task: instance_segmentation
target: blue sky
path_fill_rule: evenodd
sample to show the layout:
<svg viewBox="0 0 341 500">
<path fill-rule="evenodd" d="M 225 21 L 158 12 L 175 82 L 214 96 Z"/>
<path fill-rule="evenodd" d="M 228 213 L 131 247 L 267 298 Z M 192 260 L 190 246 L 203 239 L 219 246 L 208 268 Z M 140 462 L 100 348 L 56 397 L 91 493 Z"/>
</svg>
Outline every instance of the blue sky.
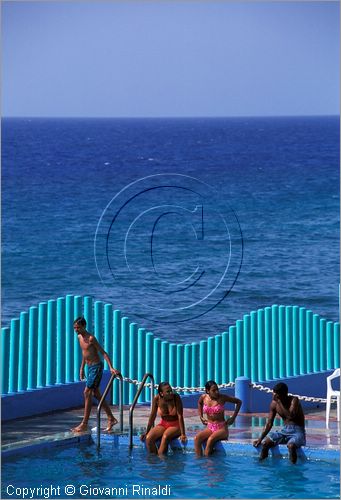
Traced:
<svg viewBox="0 0 341 500">
<path fill-rule="evenodd" d="M 195 1 L 83 2 L 29 2 L 2 1 L 2 116 L 170 117 L 178 116 L 249 116 L 339 114 L 339 2 L 223 2 Z"/>
</svg>

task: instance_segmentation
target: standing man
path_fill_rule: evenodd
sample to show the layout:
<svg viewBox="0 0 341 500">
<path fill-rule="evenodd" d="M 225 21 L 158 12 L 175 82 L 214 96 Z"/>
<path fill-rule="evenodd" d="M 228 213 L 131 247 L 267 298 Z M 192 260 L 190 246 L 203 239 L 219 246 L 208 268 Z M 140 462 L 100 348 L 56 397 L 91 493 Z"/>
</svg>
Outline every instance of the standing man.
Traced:
<svg viewBox="0 0 341 500">
<path fill-rule="evenodd" d="M 260 459 L 262 460 L 268 457 L 269 449 L 278 444 L 287 444 L 290 459 L 292 463 L 296 463 L 297 459 L 297 449 L 306 444 L 305 433 L 305 422 L 303 410 L 297 397 L 288 395 L 288 386 L 284 383 L 278 383 L 273 388 L 273 398 L 270 407 L 269 417 L 260 438 L 254 441 L 253 445 L 257 447 L 262 443 L 262 449 L 260 455 Z M 283 418 L 285 426 L 281 431 L 275 432 L 271 432 L 267 438 L 263 441 L 273 426 L 274 420 L 277 413 Z"/>
<path fill-rule="evenodd" d="M 103 349 L 95 337 L 86 330 L 86 321 L 84 317 L 78 317 L 73 324 L 75 332 L 78 336 L 79 343 L 82 351 L 82 360 L 80 370 L 80 379 L 84 381 L 84 371 L 85 363 L 88 367 L 88 371 L 86 381 L 86 386 L 84 392 L 84 398 L 85 402 L 84 415 L 82 422 L 76 427 L 71 430 L 74 432 L 82 432 L 87 430 L 88 426 L 88 422 L 91 412 L 93 395 L 99 402 L 102 396 L 99 390 L 99 386 L 103 372 L 103 363 L 99 355 L 99 352 L 108 363 L 111 373 L 117 375 L 121 374 L 118 370 L 112 367 L 111 361 L 108 355 Z M 117 420 L 113 415 L 107 402 L 104 399 L 103 407 L 108 417 L 108 423 L 106 431 L 110 431 L 117 422 Z"/>
</svg>

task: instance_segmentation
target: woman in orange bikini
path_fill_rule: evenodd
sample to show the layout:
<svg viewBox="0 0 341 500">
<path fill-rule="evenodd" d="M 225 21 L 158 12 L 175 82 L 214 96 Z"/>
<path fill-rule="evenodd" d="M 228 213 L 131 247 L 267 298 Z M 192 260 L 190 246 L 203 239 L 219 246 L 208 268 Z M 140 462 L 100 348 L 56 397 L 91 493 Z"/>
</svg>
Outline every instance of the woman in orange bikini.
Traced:
<svg viewBox="0 0 341 500">
<path fill-rule="evenodd" d="M 147 427 L 146 432 L 140 436 L 141 441 L 146 441 L 147 450 L 151 453 L 162 455 L 167 452 L 169 442 L 175 438 L 180 437 L 181 442 L 186 442 L 187 438 L 185 432 L 183 413 L 183 408 L 180 396 L 173 392 L 172 388 L 168 382 L 161 382 L 158 387 L 158 394 L 154 398 L 152 408 Z M 157 412 L 161 418 L 160 422 L 156 427 L 152 428 L 156 418 Z M 161 438 L 159 449 L 157 449 L 155 442 Z"/>
<path fill-rule="evenodd" d="M 205 386 L 206 394 L 201 395 L 198 402 L 198 411 L 201 422 L 208 427 L 205 430 L 201 431 L 195 436 L 194 443 L 197 456 L 202 456 L 202 443 L 207 439 L 204 455 L 208 456 L 212 453 L 214 444 L 218 441 L 225 439 L 228 439 L 228 426 L 233 423 L 240 409 L 242 402 L 240 399 L 221 394 L 216 383 L 211 380 L 206 383 Z M 225 403 L 232 403 L 236 405 L 233 415 L 226 420 L 224 414 L 224 407 Z M 206 412 L 207 420 L 202 416 Z"/>
</svg>

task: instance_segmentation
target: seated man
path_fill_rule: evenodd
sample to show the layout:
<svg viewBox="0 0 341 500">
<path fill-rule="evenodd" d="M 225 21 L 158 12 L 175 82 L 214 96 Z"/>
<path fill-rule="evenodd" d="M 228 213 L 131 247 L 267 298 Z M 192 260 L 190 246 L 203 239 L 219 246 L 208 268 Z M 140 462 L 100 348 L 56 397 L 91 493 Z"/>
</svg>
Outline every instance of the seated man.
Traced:
<svg viewBox="0 0 341 500">
<path fill-rule="evenodd" d="M 288 395 L 288 386 L 284 383 L 278 383 L 273 388 L 273 399 L 270 405 L 270 411 L 268 419 L 260 438 L 254 441 L 253 445 L 257 447 L 262 443 L 262 449 L 260 455 L 261 460 L 268 457 L 269 449 L 279 444 L 287 444 L 289 452 L 289 457 L 292 463 L 296 463 L 297 459 L 297 448 L 306 445 L 305 434 L 305 423 L 303 410 L 297 397 Z M 275 432 L 271 432 L 267 438 L 263 441 L 271 429 L 273 425 L 274 420 L 277 413 L 281 416 L 284 421 L 285 426 L 281 431 Z"/>
</svg>

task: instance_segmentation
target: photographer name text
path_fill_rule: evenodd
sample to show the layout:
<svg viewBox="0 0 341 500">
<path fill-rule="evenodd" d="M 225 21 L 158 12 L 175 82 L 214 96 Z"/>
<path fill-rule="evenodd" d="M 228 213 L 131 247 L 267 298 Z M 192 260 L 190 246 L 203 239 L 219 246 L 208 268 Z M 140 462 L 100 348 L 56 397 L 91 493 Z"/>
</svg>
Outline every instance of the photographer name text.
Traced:
<svg viewBox="0 0 341 500">
<path fill-rule="evenodd" d="M 6 489 L 6 494 L 14 499 L 24 499 L 45 498 L 43 499 L 55 498 L 78 497 L 76 498 L 89 497 L 100 497 L 117 498 L 124 497 L 128 498 L 135 497 L 166 497 L 171 495 L 171 489 L 170 485 L 166 485 L 156 484 L 152 486 L 145 486 L 141 484 L 134 484 L 117 487 L 109 486 L 94 486 L 90 484 L 75 485 L 71 484 L 64 486 L 57 486 L 51 485 L 47 486 L 31 487 L 16 486 L 10 483 Z"/>
</svg>

